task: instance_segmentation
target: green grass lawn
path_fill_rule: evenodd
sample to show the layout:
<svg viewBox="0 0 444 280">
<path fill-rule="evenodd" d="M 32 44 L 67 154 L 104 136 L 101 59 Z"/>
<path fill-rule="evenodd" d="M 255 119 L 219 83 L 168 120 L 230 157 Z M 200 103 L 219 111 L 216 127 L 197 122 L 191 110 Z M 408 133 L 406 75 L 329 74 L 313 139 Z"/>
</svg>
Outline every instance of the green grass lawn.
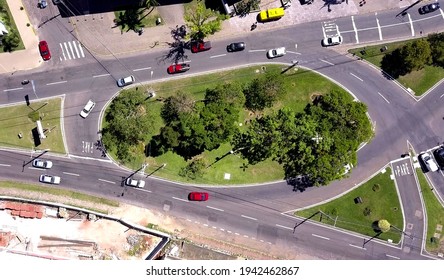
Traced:
<svg viewBox="0 0 444 280">
<path fill-rule="evenodd" d="M 310 219 L 320 222 L 363 234 L 372 237 L 378 235 L 372 225 L 380 219 L 386 219 L 393 226 L 402 230 L 403 226 L 403 219 L 398 196 L 394 182 L 390 177 L 391 173 L 391 168 L 386 168 L 384 173 L 380 173 L 359 187 L 334 200 L 318 206 L 295 212 L 294 215 L 306 218 L 311 216 L 320 210 L 329 216 L 317 214 Z M 401 237 L 401 233 L 393 229 L 391 231 L 380 234 L 377 238 L 384 240 L 391 239 L 394 243 L 398 243 Z M 355 204 L 354 200 L 357 196 L 362 198 L 362 203 Z M 366 213 L 366 209 L 370 209 L 369 213 Z"/>
<path fill-rule="evenodd" d="M 61 130 L 61 98 L 55 98 L 46 101 L 36 102 L 31 102 L 30 106 L 26 106 L 26 104 L 6 107 L 0 107 L 0 138 L 0 146 L 18 147 L 28 149 L 34 148 L 41 150 L 48 149 L 52 152 L 59 153 L 66 153 L 63 142 Z M 36 126 L 36 122 L 40 117 L 43 129 L 46 130 L 46 138 L 41 140 L 41 144 L 35 148 L 32 131 Z M 21 138 L 17 137 L 20 133 L 23 137 Z"/>
<path fill-rule="evenodd" d="M 421 170 L 422 169 L 417 169 L 417 174 L 425 205 L 427 216 L 426 248 L 428 252 L 437 254 L 438 253 L 444 253 L 444 246 L 438 246 L 440 241 L 441 245 L 444 240 L 444 210 L 442 206 L 437 199 L 431 190 L 431 188 Z M 438 237 L 439 242 L 437 243 L 432 242 L 432 238 L 436 232 L 441 235 L 439 239 Z M 442 231 L 437 230 L 437 225 L 442 225 L 443 227 Z"/>
<path fill-rule="evenodd" d="M 0 0 L 0 21 L 2 21 L 7 28 L 10 33 L 17 33 L 18 37 L 20 41 L 19 45 L 13 50 L 21 50 L 25 49 L 24 46 L 23 42 L 17 28 L 16 24 L 8 6 L 6 0 Z M 3 48 L 1 46 L 0 48 L 0 53 L 1 53 L 5 52 Z M 20 11 L 22 13 L 26 13 L 25 9 Z M 27 28 L 32 28 L 31 26 Z"/>
<path fill-rule="evenodd" d="M 416 96 L 420 96 L 423 94 L 438 82 L 444 78 L 444 69 L 440 67 L 426 65 L 423 69 L 409 73 L 404 76 L 401 76 L 396 80 L 400 83 L 405 87 L 413 90 Z M 378 45 L 370 46 L 354 49 L 349 50 L 349 52 L 361 58 L 366 60 L 376 66 L 380 68 L 382 59 L 385 54 L 391 52 L 407 43 L 418 39 L 414 39 L 405 41 L 390 43 Z M 380 49 L 387 45 L 387 50 L 382 52 Z M 366 54 L 362 54 L 361 51 L 365 49 Z"/>
<path fill-rule="evenodd" d="M 191 181 L 178 175 L 180 169 L 186 165 L 186 161 L 178 155 L 169 152 L 157 157 L 145 157 L 143 144 L 136 148 L 138 154 L 128 166 L 133 169 L 138 169 L 144 162 L 149 164 L 145 171 L 146 173 L 172 180 L 199 183 L 221 185 L 260 183 L 280 180 L 284 179 L 284 171 L 278 163 L 268 160 L 255 165 L 247 165 L 247 161 L 242 159 L 237 155 L 227 154 L 231 149 L 230 144 L 224 143 L 219 148 L 212 151 L 205 151 L 202 155 L 207 167 L 202 178 Z M 228 82 L 246 83 L 251 80 L 264 74 L 264 71 L 280 71 L 288 67 L 280 65 L 258 65 L 249 67 L 180 79 L 174 79 L 161 83 L 149 85 L 156 93 L 156 98 L 147 100 L 147 109 L 153 112 L 152 124 L 155 132 L 149 138 L 159 133 L 161 128 L 164 124 L 160 114 L 162 103 L 155 100 L 163 98 L 176 94 L 179 89 L 183 92 L 192 96 L 197 100 L 203 99 L 207 88 L 213 88 L 221 83 Z M 271 109 L 265 110 L 265 114 L 283 107 L 287 107 L 299 112 L 306 106 L 312 95 L 325 94 L 333 90 L 344 90 L 329 80 L 313 72 L 295 69 L 285 72 L 286 79 L 284 81 L 288 93 Z M 239 123 L 244 124 L 247 119 L 255 116 L 244 110 L 239 117 Z M 225 179 L 225 173 L 230 174 L 230 180 Z M 115 158 L 115 151 L 107 151 Z M 158 168 L 165 163 L 168 164 L 163 168 Z M 106 127 L 106 121 L 102 127 Z M 242 125 L 240 129 L 246 126 Z"/>
</svg>

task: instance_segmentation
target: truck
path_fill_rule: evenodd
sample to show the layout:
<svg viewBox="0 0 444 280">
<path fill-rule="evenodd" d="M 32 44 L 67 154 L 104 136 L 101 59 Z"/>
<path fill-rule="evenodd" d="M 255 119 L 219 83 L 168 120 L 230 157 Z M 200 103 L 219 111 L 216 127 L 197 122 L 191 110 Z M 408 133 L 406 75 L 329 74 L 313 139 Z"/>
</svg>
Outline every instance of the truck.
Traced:
<svg viewBox="0 0 444 280">
<path fill-rule="evenodd" d="M 201 40 L 197 41 L 192 41 L 191 44 L 191 51 L 192 53 L 196 53 L 209 50 L 212 46 L 210 41 L 204 41 Z"/>
</svg>

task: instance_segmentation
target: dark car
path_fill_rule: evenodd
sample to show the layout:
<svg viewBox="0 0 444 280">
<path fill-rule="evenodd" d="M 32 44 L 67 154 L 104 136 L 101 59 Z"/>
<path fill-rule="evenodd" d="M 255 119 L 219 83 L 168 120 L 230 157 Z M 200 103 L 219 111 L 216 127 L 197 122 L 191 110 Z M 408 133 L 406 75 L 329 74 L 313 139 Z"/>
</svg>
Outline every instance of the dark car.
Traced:
<svg viewBox="0 0 444 280">
<path fill-rule="evenodd" d="M 167 70 L 167 71 L 169 74 L 182 73 L 188 71 L 190 68 L 190 64 L 186 63 L 182 63 L 180 64 L 174 64 L 169 66 Z"/>
<path fill-rule="evenodd" d="M 209 197 L 209 194 L 205 192 L 191 192 L 188 197 L 189 200 L 192 201 L 207 201 Z"/>
<path fill-rule="evenodd" d="M 235 52 L 244 50 L 246 45 L 245 44 L 244 42 L 235 42 L 237 43 L 232 43 L 227 46 L 227 51 L 230 52 Z"/>
<path fill-rule="evenodd" d="M 49 60 L 51 57 L 51 56 L 48 45 L 46 41 L 40 41 L 39 44 L 39 50 L 42 57 L 45 61 Z"/>
<path fill-rule="evenodd" d="M 441 148 L 436 149 L 433 153 L 437 163 L 441 169 L 444 169 L 444 147 L 439 147 Z"/>
<path fill-rule="evenodd" d="M 426 14 L 437 10 L 441 7 L 440 6 L 439 2 L 435 2 L 437 3 L 433 3 L 420 7 L 418 10 L 420 14 Z"/>
</svg>

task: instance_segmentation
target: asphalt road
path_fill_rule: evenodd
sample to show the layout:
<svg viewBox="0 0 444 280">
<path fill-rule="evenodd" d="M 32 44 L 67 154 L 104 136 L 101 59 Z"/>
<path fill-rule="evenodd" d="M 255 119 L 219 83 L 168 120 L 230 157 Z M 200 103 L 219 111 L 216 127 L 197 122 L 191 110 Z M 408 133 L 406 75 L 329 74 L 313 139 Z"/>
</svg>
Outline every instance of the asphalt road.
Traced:
<svg viewBox="0 0 444 280">
<path fill-rule="evenodd" d="M 442 142 L 443 127 L 440 123 L 444 114 L 441 84 L 418 102 L 397 85 L 363 62 L 337 51 L 338 48 L 321 48 L 320 41 L 324 35 L 339 30 L 348 46 L 359 43 L 412 37 L 420 30 L 425 32 L 443 30 L 443 17 L 440 12 L 421 18 L 414 13 L 409 17 L 400 17 L 392 12 L 338 19 L 334 22 L 313 22 L 271 32 L 251 33 L 241 39 L 247 43 L 247 50 L 240 53 L 227 54 L 225 48 L 230 41 L 213 42 L 213 47 L 209 52 L 187 55 L 193 68 L 186 74 L 196 74 L 254 63 L 272 62 L 265 58 L 267 49 L 283 46 L 287 47 L 287 55 L 272 61 L 290 64 L 292 60 L 298 59 L 300 66 L 312 69 L 335 80 L 369 106 L 369 113 L 376 128 L 376 137 L 358 152 L 359 161 L 350 178 L 333 183 L 325 188 L 310 188 L 304 192 L 293 192 L 292 187 L 283 182 L 254 187 L 206 188 L 211 197 L 210 201 L 198 204 L 186 202 L 186 193 L 197 188 L 146 177 L 147 185 L 145 190 L 141 190 L 122 187 L 122 181 L 134 172 L 130 170 L 123 170 L 102 157 L 102 153 L 93 145 L 99 138 L 98 134 L 100 111 L 109 99 L 119 91 L 114 80 L 132 73 L 138 82 L 158 81 L 167 78 L 166 69 L 169 63 L 162 61 L 166 53 L 161 52 L 106 59 L 95 58 L 90 54 L 79 63 L 63 64 L 63 59 L 53 60 L 40 69 L 4 77 L 0 82 L 3 92 L 0 96 L 0 104 L 23 102 L 26 94 L 32 99 L 64 95 L 64 120 L 66 143 L 69 149 L 69 157 L 56 157 L 45 153 L 42 158 L 50 158 L 56 163 L 49 173 L 63 177 L 61 187 L 73 189 L 115 198 L 145 207 L 170 213 L 175 216 L 221 231 L 246 238 L 278 248 L 291 248 L 308 251 L 321 258 L 360 259 L 421 259 L 424 222 L 420 197 L 415 183 L 403 176 L 396 176 L 402 202 L 406 219 L 405 228 L 408 232 L 402 244 L 397 246 L 374 240 L 364 244 L 365 237 L 305 222 L 294 230 L 295 223 L 300 221 L 283 213 L 318 202 L 324 198 L 338 195 L 369 177 L 389 162 L 398 159 L 407 149 L 407 140 L 419 151 L 429 150 Z M 16 179 L 19 173 L 21 180 L 35 182 L 42 171 L 29 168 L 29 160 L 37 154 L 1 151 L 0 173 L 3 178 Z M 51 40 L 70 39 L 64 24 L 56 21 L 48 21 L 42 28 L 42 33 L 55 35 Z M 96 107 L 87 119 L 82 119 L 77 115 L 90 98 L 97 102 Z M 438 172 L 428 175 L 441 195 L 444 193 L 443 174 Z M 34 91 L 30 85 L 20 86 L 20 80 L 31 77 L 34 82 Z M 53 57 L 63 57 L 62 53 L 53 52 Z M 135 178 L 145 178 L 143 174 L 135 174 Z"/>
</svg>

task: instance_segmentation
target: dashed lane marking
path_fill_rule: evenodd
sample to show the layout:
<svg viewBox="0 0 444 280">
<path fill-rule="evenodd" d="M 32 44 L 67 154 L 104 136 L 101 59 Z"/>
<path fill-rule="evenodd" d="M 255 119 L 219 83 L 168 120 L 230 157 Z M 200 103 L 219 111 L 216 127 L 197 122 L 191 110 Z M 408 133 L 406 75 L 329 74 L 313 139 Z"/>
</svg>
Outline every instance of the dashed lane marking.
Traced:
<svg viewBox="0 0 444 280">
<path fill-rule="evenodd" d="M 257 220 L 257 218 L 254 218 L 249 216 L 241 215 L 241 217 L 252 220 Z"/>
<path fill-rule="evenodd" d="M 172 196 L 173 199 L 178 200 L 185 202 L 189 202 L 189 201 L 181 198 L 173 197 Z"/>
<path fill-rule="evenodd" d="M 209 206 L 205 206 L 208 208 L 219 211 L 224 212 L 224 210 L 222 209 L 217 208 Z"/>
<path fill-rule="evenodd" d="M 97 180 L 104 182 L 113 184 L 117 184 L 115 182 L 103 179 L 98 178 L 100 179 Z"/>
</svg>

